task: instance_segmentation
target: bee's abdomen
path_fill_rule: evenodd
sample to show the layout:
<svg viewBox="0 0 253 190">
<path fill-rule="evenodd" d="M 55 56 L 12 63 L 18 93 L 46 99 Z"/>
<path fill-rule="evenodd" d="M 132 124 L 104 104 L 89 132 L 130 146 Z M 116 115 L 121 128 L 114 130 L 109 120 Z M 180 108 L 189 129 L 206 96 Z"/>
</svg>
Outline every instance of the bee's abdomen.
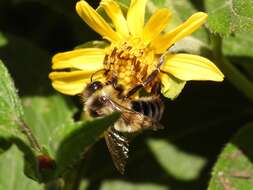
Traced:
<svg viewBox="0 0 253 190">
<path fill-rule="evenodd" d="M 161 118 L 163 114 L 164 108 L 163 102 L 159 99 L 158 98 L 156 99 L 142 100 L 132 101 L 132 108 L 134 111 L 142 113 L 142 114 L 154 119 L 154 120 L 159 121 Z"/>
</svg>

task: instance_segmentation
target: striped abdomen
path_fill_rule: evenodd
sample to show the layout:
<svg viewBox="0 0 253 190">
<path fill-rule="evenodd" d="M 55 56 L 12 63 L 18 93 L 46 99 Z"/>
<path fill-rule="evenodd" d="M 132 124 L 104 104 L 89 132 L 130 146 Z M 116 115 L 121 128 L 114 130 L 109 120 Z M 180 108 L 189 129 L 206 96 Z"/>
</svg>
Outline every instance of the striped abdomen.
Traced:
<svg viewBox="0 0 253 190">
<path fill-rule="evenodd" d="M 141 98 L 138 100 L 132 101 L 131 104 L 133 110 L 141 113 L 144 115 L 149 117 L 155 120 L 155 121 L 159 121 L 161 118 L 163 114 L 164 109 L 164 105 L 162 101 L 159 97 L 144 97 L 146 98 Z"/>
</svg>

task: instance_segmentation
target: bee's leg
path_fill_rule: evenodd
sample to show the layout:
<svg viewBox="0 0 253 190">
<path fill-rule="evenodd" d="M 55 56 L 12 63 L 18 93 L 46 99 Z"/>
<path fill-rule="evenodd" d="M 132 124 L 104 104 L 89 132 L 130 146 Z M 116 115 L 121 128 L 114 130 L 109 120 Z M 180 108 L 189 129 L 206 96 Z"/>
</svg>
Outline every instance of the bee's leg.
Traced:
<svg viewBox="0 0 253 190">
<path fill-rule="evenodd" d="M 153 81 L 160 71 L 160 69 L 157 69 L 153 71 L 147 78 L 144 82 L 135 86 L 129 91 L 125 97 L 126 98 L 130 97 L 131 96 L 137 92 L 139 90 L 146 87 L 149 83 Z"/>
<path fill-rule="evenodd" d="M 124 87 L 121 85 L 117 85 L 115 88 L 116 91 L 117 89 L 118 93 L 118 97 L 121 99 L 122 98 L 122 94 L 124 90 Z"/>
<path fill-rule="evenodd" d="M 117 86 L 118 81 L 117 77 L 113 72 L 110 77 L 106 83 L 106 85 L 112 85 L 115 89 L 116 84 Z"/>
<path fill-rule="evenodd" d="M 156 82 L 152 87 L 151 90 L 151 94 L 158 95 L 161 93 L 161 83 L 160 82 Z"/>
</svg>

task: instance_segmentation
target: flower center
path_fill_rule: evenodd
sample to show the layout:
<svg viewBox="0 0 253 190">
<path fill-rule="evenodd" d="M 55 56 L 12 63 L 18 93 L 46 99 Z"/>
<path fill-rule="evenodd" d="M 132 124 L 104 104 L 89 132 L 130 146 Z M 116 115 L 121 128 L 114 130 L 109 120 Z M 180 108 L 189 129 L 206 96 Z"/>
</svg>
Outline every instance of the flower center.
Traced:
<svg viewBox="0 0 253 190">
<path fill-rule="evenodd" d="M 112 44 L 107 53 L 105 57 L 103 62 L 105 70 L 106 70 L 105 75 L 107 81 L 117 81 L 117 85 L 124 86 L 123 93 L 125 93 L 134 86 L 143 82 L 146 78 L 153 70 L 155 68 L 154 57 L 154 52 L 147 47 L 147 46 L 142 43 L 141 39 L 132 37 L 127 41 L 116 45 Z"/>
</svg>

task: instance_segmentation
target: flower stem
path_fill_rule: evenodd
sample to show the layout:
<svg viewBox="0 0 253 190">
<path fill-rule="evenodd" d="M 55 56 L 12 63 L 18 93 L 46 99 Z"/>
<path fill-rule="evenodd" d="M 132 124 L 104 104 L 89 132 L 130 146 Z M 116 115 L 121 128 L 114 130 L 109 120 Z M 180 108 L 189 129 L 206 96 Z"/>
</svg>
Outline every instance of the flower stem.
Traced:
<svg viewBox="0 0 253 190">
<path fill-rule="evenodd" d="M 31 129 L 29 127 L 25 122 L 24 120 L 20 119 L 16 121 L 18 122 L 16 123 L 18 123 L 20 127 L 22 132 L 25 134 L 31 145 L 36 151 L 41 152 L 42 150 L 36 138 L 33 134 Z"/>
<path fill-rule="evenodd" d="M 221 69 L 224 73 L 225 77 L 240 91 L 243 92 L 246 97 L 253 103 L 253 83 L 244 75 L 223 55 L 222 48 L 222 39 L 220 36 L 213 34 L 211 34 L 211 40 L 214 52 L 214 57 L 215 55 L 216 62 Z"/>
</svg>

